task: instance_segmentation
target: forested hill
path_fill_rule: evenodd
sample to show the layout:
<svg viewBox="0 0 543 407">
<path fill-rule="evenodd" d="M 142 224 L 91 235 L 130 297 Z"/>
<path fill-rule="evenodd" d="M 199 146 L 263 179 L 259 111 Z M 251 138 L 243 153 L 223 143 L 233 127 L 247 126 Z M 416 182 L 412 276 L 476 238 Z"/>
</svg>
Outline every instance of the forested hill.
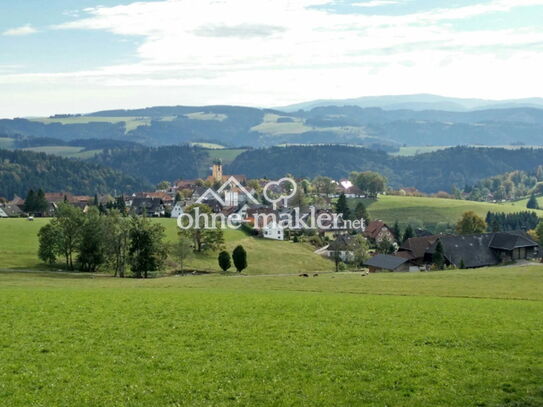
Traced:
<svg viewBox="0 0 543 407">
<path fill-rule="evenodd" d="M 102 153 L 92 158 L 92 161 L 104 165 L 131 175 L 151 183 L 156 184 L 164 180 L 169 180 L 171 181 L 182 178 L 189 179 L 194 179 L 207 176 L 208 169 L 211 164 L 210 158 L 206 150 L 187 146 L 170 146 L 154 148 L 152 147 L 134 146 L 129 148 L 115 149 L 107 149 Z"/>
<path fill-rule="evenodd" d="M 342 146 L 292 146 L 251 150 L 241 153 L 227 168 L 228 173 L 245 174 L 250 177 L 263 177 L 278 178 L 288 173 L 298 177 L 314 177 L 318 175 L 326 175 L 337 179 L 348 176 L 351 171 L 360 171 L 371 170 L 379 172 L 388 177 L 392 187 L 415 187 L 423 192 L 449 191 L 453 184 L 462 187 L 467 184 L 471 185 L 484 178 L 514 170 L 530 171 L 543 163 L 543 149 L 527 149 L 509 150 L 501 148 L 481 148 L 459 147 L 408 157 L 396 157 L 363 148 Z"/>
<path fill-rule="evenodd" d="M 210 106 L 192 107 L 174 106 L 170 107 L 153 107 L 144 109 L 103 111 L 86 115 L 58 115 L 46 118 L 0 120 L 0 133 L 10 136 L 57 139 L 67 142 L 77 139 L 112 139 L 143 144 L 149 146 L 179 145 L 189 143 L 211 143 L 231 147 L 261 147 L 288 144 L 335 144 L 358 145 L 395 152 L 402 146 L 439 146 L 472 145 L 500 146 L 521 143 L 525 145 L 543 145 L 543 109 L 525 107 L 481 110 L 464 112 L 440 110 L 385 110 L 377 107 L 339 106 L 321 106 L 307 111 L 283 112 L 275 110 L 232 106 Z"/>
<path fill-rule="evenodd" d="M 92 195 L 96 193 L 111 193 L 115 191 L 127 193 L 146 189 L 151 187 L 140 179 L 126 175 L 116 170 L 92 163 L 67 159 L 44 154 L 18 150 L 10 151 L 0 149 L 0 196 L 11 200 L 15 194 L 25 196 L 29 188 L 41 188 L 47 191 L 56 191 L 70 192 L 77 194 Z"/>
</svg>

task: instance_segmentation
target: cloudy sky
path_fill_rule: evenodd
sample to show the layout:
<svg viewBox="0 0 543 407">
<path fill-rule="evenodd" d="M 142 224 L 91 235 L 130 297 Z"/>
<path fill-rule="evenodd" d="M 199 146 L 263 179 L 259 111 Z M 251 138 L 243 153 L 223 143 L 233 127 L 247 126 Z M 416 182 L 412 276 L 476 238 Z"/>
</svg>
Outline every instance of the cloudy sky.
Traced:
<svg viewBox="0 0 543 407">
<path fill-rule="evenodd" d="M 497 99 L 543 96 L 543 0 L 146 0 L 135 2 L 131 0 L 35 0 L 13 1 L 2 1 L 0 17 L 0 117 L 26 116 L 86 112 L 109 108 L 128 108 L 161 105 L 233 104 L 259 106 L 275 106 L 321 98 L 343 98 L 369 95 L 431 93 L 449 96 Z"/>
</svg>

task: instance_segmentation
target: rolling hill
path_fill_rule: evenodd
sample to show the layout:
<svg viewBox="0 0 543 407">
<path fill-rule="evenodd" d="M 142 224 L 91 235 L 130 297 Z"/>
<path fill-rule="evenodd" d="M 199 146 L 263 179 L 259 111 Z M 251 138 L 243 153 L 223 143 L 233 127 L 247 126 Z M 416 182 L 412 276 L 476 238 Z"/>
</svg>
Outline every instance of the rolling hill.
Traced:
<svg viewBox="0 0 543 407">
<path fill-rule="evenodd" d="M 105 193 L 112 193 L 116 190 L 125 193 L 134 192 L 151 187 L 140 179 L 127 175 L 115 170 L 94 163 L 78 161 L 46 154 L 20 150 L 14 151 L 0 150 L 0 196 L 10 199 L 15 195 L 25 196 L 30 188 L 36 189 L 41 188 L 47 192 L 58 191 L 71 192 L 75 194 L 90 195 Z"/>
<path fill-rule="evenodd" d="M 296 146 L 249 150 L 239 155 L 226 169 L 229 173 L 244 174 L 251 178 L 281 178 L 287 173 L 295 176 L 313 178 L 319 175 L 324 175 L 337 179 L 348 177 L 352 171 L 376 171 L 386 176 L 393 188 L 405 187 L 414 187 L 424 192 L 450 191 L 453 185 L 460 187 L 471 185 L 481 179 L 515 170 L 532 171 L 543 162 L 543 149 L 518 149 L 457 147 L 411 156 L 392 156 L 385 153 L 357 147 L 322 145 L 320 146 Z"/>
<path fill-rule="evenodd" d="M 514 213 L 528 210 L 524 201 L 520 201 L 516 203 L 509 202 L 505 203 L 492 203 L 436 198 L 419 197 L 397 196 L 389 196 L 383 195 L 377 200 L 363 200 L 372 219 L 379 219 L 391 225 L 397 220 L 402 227 L 405 227 L 409 222 L 416 221 L 422 222 L 425 226 L 431 228 L 440 223 L 447 223 L 453 225 L 459 220 L 464 212 L 469 211 L 473 211 L 484 219 L 488 212 L 501 213 Z M 537 213 L 540 218 L 543 218 L 543 210 L 529 210 Z M 354 207 L 356 200 L 352 200 L 351 205 Z"/>
<path fill-rule="evenodd" d="M 329 106 L 348 106 L 371 107 L 380 107 L 386 110 L 396 110 L 400 109 L 419 110 L 438 110 L 461 111 L 480 109 L 529 107 L 543 108 L 543 98 L 530 98 L 511 100 L 493 100 L 445 97 L 437 95 L 427 94 L 415 94 L 409 95 L 369 96 L 365 97 L 345 99 L 331 99 L 310 101 L 276 108 L 279 110 L 290 112 L 300 110 L 310 110 L 316 107 Z"/>
<path fill-rule="evenodd" d="M 476 100 L 460 101 L 477 109 L 466 110 L 461 103 L 452 99 L 425 96 L 421 99 L 406 97 L 406 101 L 412 100 L 415 104 L 403 103 L 393 105 L 384 103 L 397 97 L 369 98 L 364 103 L 327 101 L 306 106 L 306 110 L 285 111 L 237 106 L 190 106 L 152 107 L 143 109 L 102 111 L 83 115 L 57 115 L 47 118 L 0 120 L 0 134 L 11 136 L 49 138 L 59 139 L 65 142 L 80 139 L 111 139 L 141 143 L 148 146 L 157 146 L 199 143 L 217 144 L 228 147 L 262 147 L 289 144 L 351 144 L 389 151 L 398 151 L 401 146 L 508 145 L 512 144 L 543 145 L 543 102 L 538 99 L 494 104 Z M 424 106 L 415 103 L 418 100 L 426 100 Z"/>
</svg>

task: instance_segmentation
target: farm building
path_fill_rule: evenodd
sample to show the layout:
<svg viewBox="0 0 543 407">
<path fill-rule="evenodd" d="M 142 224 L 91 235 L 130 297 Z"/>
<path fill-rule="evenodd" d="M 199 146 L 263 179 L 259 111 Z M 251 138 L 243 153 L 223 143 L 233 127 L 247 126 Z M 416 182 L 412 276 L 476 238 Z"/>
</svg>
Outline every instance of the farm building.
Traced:
<svg viewBox="0 0 543 407">
<path fill-rule="evenodd" d="M 401 257 L 392 255 L 378 254 L 365 262 L 365 266 L 369 267 L 370 272 L 384 271 L 399 272 L 408 272 L 410 269 L 410 264 L 408 259 Z"/>
<path fill-rule="evenodd" d="M 510 232 L 503 232 L 455 236 L 441 236 L 430 246 L 426 252 L 426 261 L 431 261 L 431 257 L 435 252 L 438 242 L 441 242 L 446 263 L 454 266 L 459 267 L 463 264 L 465 268 L 475 268 L 489 266 L 493 266 L 505 262 L 520 260 L 534 259 L 540 256 L 540 249 L 538 243 L 533 240 L 527 233 L 520 231 L 512 231 Z"/>
</svg>

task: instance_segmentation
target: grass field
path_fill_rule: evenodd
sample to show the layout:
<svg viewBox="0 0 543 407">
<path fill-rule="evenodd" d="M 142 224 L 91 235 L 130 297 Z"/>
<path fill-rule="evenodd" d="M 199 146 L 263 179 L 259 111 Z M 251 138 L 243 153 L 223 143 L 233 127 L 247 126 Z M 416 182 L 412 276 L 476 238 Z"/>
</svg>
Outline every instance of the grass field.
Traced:
<svg viewBox="0 0 543 407">
<path fill-rule="evenodd" d="M 543 324 L 543 267 L 520 267 L 426 273 L 382 273 L 362 278 L 356 274 L 324 274 L 317 278 L 193 276 L 145 280 L 118 279 L 61 273 L 0 273 L 0 405 L 4 406 L 257 406 L 465 406 L 538 407 L 543 405 Z"/>
<path fill-rule="evenodd" d="M 379 219 L 391 224 L 398 220 L 401 225 L 406 225 L 409 219 L 416 219 L 423 222 L 426 225 L 434 225 L 440 222 L 456 223 L 465 211 L 473 211 L 484 218 L 488 211 L 509 213 L 521 211 L 526 209 L 525 205 L 509 203 L 497 204 L 460 200 L 419 197 L 385 196 L 380 196 L 377 201 L 371 200 L 363 200 L 367 207 L 371 218 L 374 219 Z M 539 217 L 543 217 L 543 210 L 537 210 Z M 355 206 L 355 200 L 351 200 L 351 206 Z"/>
<path fill-rule="evenodd" d="M 134 117 L 130 116 L 122 117 L 108 117 L 86 116 L 76 116 L 78 117 L 56 118 L 45 118 L 31 119 L 34 121 L 38 121 L 47 124 L 53 123 L 70 124 L 102 123 L 118 123 L 125 122 L 125 132 L 127 133 L 135 129 L 140 126 L 149 126 L 151 123 L 151 117 Z M 172 119 L 166 116 L 163 120 L 170 120 Z"/>
<path fill-rule="evenodd" d="M 455 147 L 453 146 L 407 146 L 403 147 L 400 147 L 400 151 L 391 155 L 406 156 L 411 156 L 424 153 L 428 153 L 448 148 Z M 543 148 L 543 146 L 536 146 L 538 145 L 530 146 L 525 145 L 517 146 L 506 145 L 496 146 L 487 146 L 475 145 L 471 147 L 492 148 L 519 149 L 522 148 Z"/>
<path fill-rule="evenodd" d="M 258 239 L 251 237 L 240 231 L 232 230 L 226 230 L 225 235 L 226 249 L 231 252 L 237 244 L 242 244 L 248 252 L 249 260 L 249 266 L 245 272 L 250 275 L 263 274 L 277 274 L 319 271 L 330 271 L 334 268 L 331 262 L 313 253 L 313 248 L 303 243 L 283 242 Z M 47 268 L 37 259 L 38 241 L 37 234 L 40 228 L 49 221 L 45 219 L 36 219 L 33 223 L 23 219 L 0 219 L 0 269 L 42 269 Z M 204 255 L 197 255 L 187 261 L 186 268 L 210 271 L 219 271 L 217 260 L 217 253 L 209 253 Z M 158 222 L 166 228 L 166 241 L 173 242 L 177 237 L 176 219 L 153 219 L 153 222 Z"/>
<path fill-rule="evenodd" d="M 200 147 L 206 149 L 213 149 L 211 150 L 219 149 L 223 149 L 226 147 L 224 146 L 219 144 L 203 142 L 193 142 L 189 144 L 192 146 Z"/>
</svg>

